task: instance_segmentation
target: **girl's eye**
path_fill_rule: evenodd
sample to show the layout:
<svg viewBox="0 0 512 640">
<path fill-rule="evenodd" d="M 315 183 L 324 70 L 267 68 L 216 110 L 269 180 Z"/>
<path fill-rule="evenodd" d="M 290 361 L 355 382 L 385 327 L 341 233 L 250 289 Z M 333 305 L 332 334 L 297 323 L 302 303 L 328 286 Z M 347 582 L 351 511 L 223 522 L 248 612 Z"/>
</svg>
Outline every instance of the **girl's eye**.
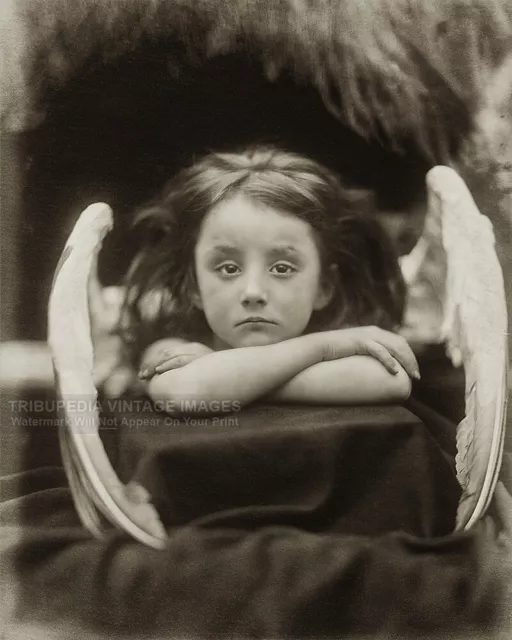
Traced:
<svg viewBox="0 0 512 640">
<path fill-rule="evenodd" d="M 295 272 L 296 272 L 296 268 L 291 265 L 287 263 L 276 263 L 270 270 L 277 275 L 282 276 L 286 276 L 290 275 Z"/>
<path fill-rule="evenodd" d="M 235 275 L 240 272 L 240 268 L 234 263 L 224 263 L 220 265 L 215 269 L 222 275 L 225 276 L 231 276 Z"/>
</svg>

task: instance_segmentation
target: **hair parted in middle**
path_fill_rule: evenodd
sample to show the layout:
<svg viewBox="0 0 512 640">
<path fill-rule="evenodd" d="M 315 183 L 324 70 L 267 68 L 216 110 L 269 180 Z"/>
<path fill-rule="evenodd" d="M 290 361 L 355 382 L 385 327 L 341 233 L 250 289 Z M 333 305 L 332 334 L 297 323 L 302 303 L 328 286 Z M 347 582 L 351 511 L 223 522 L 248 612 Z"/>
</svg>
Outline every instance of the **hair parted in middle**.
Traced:
<svg viewBox="0 0 512 640">
<path fill-rule="evenodd" d="M 242 195 L 260 204 L 297 217 L 309 224 L 314 231 L 324 276 L 334 267 L 337 274 L 332 300 L 323 310 L 314 312 L 307 331 L 315 331 L 361 325 L 377 325 L 386 329 L 395 328 L 401 323 L 405 304 L 405 287 L 394 246 L 373 213 L 373 200 L 368 191 L 348 189 L 336 174 L 310 158 L 270 146 L 252 146 L 239 152 L 210 153 L 179 172 L 165 186 L 159 197 L 139 212 L 134 223 L 144 231 L 144 240 L 127 274 L 123 325 L 128 327 L 136 351 L 143 350 L 151 341 L 164 337 L 181 337 L 198 341 L 208 328 L 203 313 L 193 303 L 192 293 L 197 290 L 194 265 L 194 251 L 203 221 L 216 204 L 236 195 Z M 149 315 L 145 307 L 150 299 L 158 302 Z"/>
</svg>

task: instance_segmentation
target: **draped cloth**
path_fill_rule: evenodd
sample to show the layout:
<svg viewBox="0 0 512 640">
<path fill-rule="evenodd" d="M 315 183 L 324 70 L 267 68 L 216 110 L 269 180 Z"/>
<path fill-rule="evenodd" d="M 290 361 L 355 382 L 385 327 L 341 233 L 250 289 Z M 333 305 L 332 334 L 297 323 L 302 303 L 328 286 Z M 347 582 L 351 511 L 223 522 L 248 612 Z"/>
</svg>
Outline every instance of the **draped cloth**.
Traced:
<svg viewBox="0 0 512 640">
<path fill-rule="evenodd" d="M 277 525 L 291 526 L 310 531 L 376 536 L 391 531 L 402 531 L 422 537 L 444 535 L 455 527 L 454 515 L 460 496 L 460 488 L 455 478 L 453 462 L 441 449 L 425 423 L 410 411 L 400 406 L 342 407 L 320 407 L 255 405 L 238 413 L 208 417 L 175 417 L 146 410 L 134 412 L 110 413 L 107 428 L 118 427 L 116 469 L 122 481 L 136 483 L 149 492 L 164 524 L 172 528 L 186 525 L 251 529 Z"/>
<path fill-rule="evenodd" d="M 299 637 L 338 637 L 342 634 L 444 637 L 448 633 L 464 634 L 490 632 L 498 622 L 503 587 L 502 562 L 497 552 L 491 514 L 469 532 L 451 534 L 459 493 L 453 462 L 453 423 L 413 399 L 406 406 L 325 408 L 255 406 L 239 413 L 192 423 L 146 409 L 131 412 L 128 405 L 104 413 L 103 439 L 121 479 L 132 479 L 132 490 L 150 491 L 169 534 L 168 548 L 160 552 L 143 546 L 114 530 L 100 540 L 92 540 L 79 524 L 61 468 L 33 471 L 23 496 L 16 495 L 15 481 L 4 485 L 2 510 L 2 566 L 9 569 L 2 578 L 11 577 L 5 602 L 13 604 L 9 625 L 14 637 L 70 637 L 70 633 L 84 637 Z"/>
</svg>

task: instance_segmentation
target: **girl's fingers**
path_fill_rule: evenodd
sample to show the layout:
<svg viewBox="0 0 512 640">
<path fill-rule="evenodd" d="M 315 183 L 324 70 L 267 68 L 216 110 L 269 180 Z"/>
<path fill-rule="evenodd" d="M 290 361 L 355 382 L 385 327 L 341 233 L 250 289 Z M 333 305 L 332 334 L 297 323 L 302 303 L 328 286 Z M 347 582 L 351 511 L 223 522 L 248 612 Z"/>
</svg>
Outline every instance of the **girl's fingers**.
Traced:
<svg viewBox="0 0 512 640">
<path fill-rule="evenodd" d="M 147 359 L 144 363 L 139 373 L 139 378 L 146 378 L 154 376 L 157 371 L 157 367 L 169 361 L 174 357 L 171 351 L 168 352 L 164 351 L 160 351 L 152 357 Z"/>
<path fill-rule="evenodd" d="M 418 379 L 420 378 L 419 368 L 417 360 L 411 348 L 406 340 L 398 335 L 383 331 L 382 341 L 379 340 L 385 347 L 401 365 L 411 377 Z"/>
<path fill-rule="evenodd" d="M 400 346 L 399 348 L 391 349 L 391 352 L 396 359 L 402 366 L 409 375 L 409 376 L 419 380 L 420 376 L 419 367 L 416 358 L 408 345 L 404 346 L 406 347 Z"/>
<path fill-rule="evenodd" d="M 364 344 L 364 349 L 367 355 L 369 355 L 379 360 L 388 371 L 394 375 L 395 375 L 399 372 L 399 368 L 395 359 L 385 346 L 374 341 L 370 341 Z"/>
<path fill-rule="evenodd" d="M 161 359 L 156 363 L 146 366 L 139 374 L 139 378 L 144 379 L 150 378 L 156 374 L 160 374 L 170 370 L 176 369 L 185 366 L 197 358 L 196 354 L 179 354 L 163 360 Z"/>
<path fill-rule="evenodd" d="M 155 373 L 162 373 L 170 370 L 179 368 L 184 366 L 190 362 L 195 358 L 187 355 L 178 355 L 172 357 L 165 361 L 158 364 L 155 368 Z"/>
<path fill-rule="evenodd" d="M 158 372 L 158 368 L 163 364 L 170 361 L 166 360 L 162 361 L 161 359 L 154 363 L 147 364 L 139 373 L 139 378 L 144 379 L 150 378 L 154 376 Z"/>
<path fill-rule="evenodd" d="M 145 358 L 143 365 L 143 370 L 154 371 L 156 367 L 164 362 L 168 361 L 176 355 L 181 355 L 178 353 L 176 353 L 176 349 L 163 349 L 161 348 L 152 352 L 149 356 Z"/>
<path fill-rule="evenodd" d="M 162 362 L 162 358 L 156 361 L 154 359 L 149 361 L 144 362 L 138 374 L 139 379 L 144 379 L 149 378 L 155 375 L 156 367 Z"/>
</svg>

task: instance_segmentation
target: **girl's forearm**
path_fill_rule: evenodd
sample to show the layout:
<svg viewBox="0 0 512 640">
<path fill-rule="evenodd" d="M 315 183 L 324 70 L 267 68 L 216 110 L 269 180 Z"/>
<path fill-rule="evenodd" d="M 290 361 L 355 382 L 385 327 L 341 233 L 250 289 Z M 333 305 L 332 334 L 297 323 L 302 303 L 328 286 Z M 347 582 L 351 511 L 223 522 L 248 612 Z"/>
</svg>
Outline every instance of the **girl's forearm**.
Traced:
<svg viewBox="0 0 512 640">
<path fill-rule="evenodd" d="M 181 368 L 171 370 L 152 378 L 148 385 L 148 391 L 153 400 L 166 402 L 166 406 L 179 413 L 185 405 L 190 408 L 200 404 L 202 412 L 207 412 L 211 404 L 213 412 L 218 412 L 219 403 L 228 410 L 230 406 L 243 406 L 270 393 L 301 372 L 320 362 L 323 356 L 322 344 L 314 333 L 274 344 L 225 350 L 212 353 L 193 361 Z"/>
<path fill-rule="evenodd" d="M 353 356 L 345 358 L 318 363 L 299 373 L 264 398 L 272 402 L 339 405 L 344 404 L 362 404 L 400 402 L 408 398 L 411 391 L 411 380 L 402 367 L 396 375 L 389 373 L 380 362 L 370 356 Z"/>
</svg>

